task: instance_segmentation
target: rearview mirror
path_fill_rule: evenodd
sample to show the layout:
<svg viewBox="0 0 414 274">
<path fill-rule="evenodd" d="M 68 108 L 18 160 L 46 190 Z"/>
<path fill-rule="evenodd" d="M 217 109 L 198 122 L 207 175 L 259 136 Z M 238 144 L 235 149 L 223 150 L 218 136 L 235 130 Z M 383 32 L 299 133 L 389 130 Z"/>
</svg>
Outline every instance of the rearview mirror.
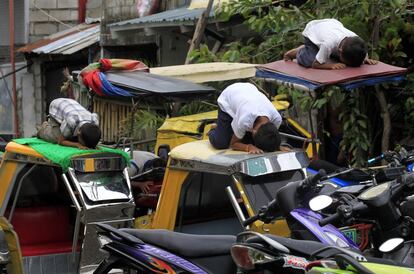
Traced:
<svg viewBox="0 0 414 274">
<path fill-rule="evenodd" d="M 404 243 L 404 239 L 402 238 L 391 238 L 383 243 L 379 248 L 379 252 L 380 251 L 384 253 L 388 253 L 400 248 L 403 244 Z"/>
<path fill-rule="evenodd" d="M 328 207 L 329 206 L 333 203 L 333 199 L 329 196 L 325 195 L 320 195 L 313 198 L 309 201 L 309 205 L 310 209 L 314 211 L 318 211 Z"/>
</svg>

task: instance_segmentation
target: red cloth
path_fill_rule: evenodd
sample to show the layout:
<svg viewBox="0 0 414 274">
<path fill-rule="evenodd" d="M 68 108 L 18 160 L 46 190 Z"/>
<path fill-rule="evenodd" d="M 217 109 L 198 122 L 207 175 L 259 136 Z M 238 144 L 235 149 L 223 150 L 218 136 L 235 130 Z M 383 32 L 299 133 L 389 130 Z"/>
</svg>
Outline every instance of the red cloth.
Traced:
<svg viewBox="0 0 414 274">
<path fill-rule="evenodd" d="M 103 96 L 101 79 L 100 79 L 99 75 L 99 71 L 91 71 L 91 72 L 84 74 L 82 77 L 84 85 L 90 88 L 97 94 L 100 96 Z"/>
<path fill-rule="evenodd" d="M 103 58 L 97 63 L 93 63 L 84 68 L 80 73 L 84 85 L 90 88 L 97 94 L 100 96 L 104 96 L 103 85 L 100 76 L 100 72 L 103 72 L 111 70 L 119 70 L 136 71 L 136 70 L 149 72 L 149 68 L 145 64 L 140 61 L 136 60 L 122 59 L 111 59 Z"/>
<path fill-rule="evenodd" d="M 297 62 L 280 60 L 278 61 L 258 66 L 258 68 L 281 73 L 291 76 L 304 79 L 313 82 L 327 85 L 347 82 L 360 79 L 373 77 L 377 76 L 394 75 L 402 74 L 406 73 L 406 69 L 390 65 L 380 62 L 376 65 L 363 65 L 359 67 L 348 67 L 344 69 L 334 70 L 330 70 L 307 68 L 301 66 L 296 63 Z"/>
<path fill-rule="evenodd" d="M 112 68 L 112 64 L 110 59 L 107 59 L 104 58 L 100 59 L 100 66 L 101 64 L 100 70 L 103 71 L 107 71 L 111 69 Z"/>
</svg>

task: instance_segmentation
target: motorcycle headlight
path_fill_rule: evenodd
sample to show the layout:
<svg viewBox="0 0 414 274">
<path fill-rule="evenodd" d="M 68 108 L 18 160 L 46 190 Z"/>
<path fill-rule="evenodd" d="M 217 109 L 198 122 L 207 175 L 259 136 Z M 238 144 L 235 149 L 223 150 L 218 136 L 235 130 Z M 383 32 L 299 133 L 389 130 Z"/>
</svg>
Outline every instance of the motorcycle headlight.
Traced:
<svg viewBox="0 0 414 274">
<path fill-rule="evenodd" d="M 244 270 L 251 270 L 255 269 L 255 264 L 268 262 L 273 260 L 274 258 L 270 255 L 262 251 L 252 247 L 244 245 L 236 244 L 231 247 L 231 253 L 233 260 L 239 269 Z"/>
<path fill-rule="evenodd" d="M 357 197 L 363 201 L 367 201 L 372 200 L 380 196 L 386 192 L 390 188 L 391 184 L 390 182 L 387 182 L 376 186 L 374 186 L 368 189 L 361 194 Z"/>
</svg>

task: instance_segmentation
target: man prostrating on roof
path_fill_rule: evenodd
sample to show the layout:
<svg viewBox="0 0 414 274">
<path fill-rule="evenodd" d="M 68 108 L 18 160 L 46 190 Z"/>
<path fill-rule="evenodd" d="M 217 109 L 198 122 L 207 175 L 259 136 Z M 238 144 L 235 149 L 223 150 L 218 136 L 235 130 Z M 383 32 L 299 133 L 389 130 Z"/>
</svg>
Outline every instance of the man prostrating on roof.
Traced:
<svg viewBox="0 0 414 274">
<path fill-rule="evenodd" d="M 92 113 L 87 110 L 76 101 L 72 99 L 64 98 L 60 98 L 52 101 L 49 107 L 49 114 L 48 121 L 44 122 L 38 131 L 37 136 L 46 141 L 66 146 L 75 147 L 82 149 L 95 148 L 101 137 L 101 132 L 99 126 L 98 117 L 96 113 Z"/>
<path fill-rule="evenodd" d="M 373 65 L 379 62 L 368 58 L 366 42 L 358 36 L 358 35 L 344 27 L 342 23 L 335 19 L 322 19 L 310 21 L 306 26 L 302 34 L 304 38 L 304 44 L 296 48 L 289 51 L 284 54 L 284 60 L 292 60 L 296 58 L 299 65 L 309 68 L 324 69 L 342 69 L 348 66 L 353 67 L 360 67 L 363 63 Z M 336 62 L 330 62 L 331 57 Z"/>
<path fill-rule="evenodd" d="M 278 129 L 282 121 L 281 116 L 267 97 L 258 90 L 253 84 L 247 83 L 236 83 L 225 88 L 218 98 L 217 102 L 219 106 L 217 124 L 209 133 L 209 139 L 211 144 L 217 149 L 231 148 L 235 150 L 244 151 L 254 154 L 279 150 L 281 141 Z"/>
</svg>

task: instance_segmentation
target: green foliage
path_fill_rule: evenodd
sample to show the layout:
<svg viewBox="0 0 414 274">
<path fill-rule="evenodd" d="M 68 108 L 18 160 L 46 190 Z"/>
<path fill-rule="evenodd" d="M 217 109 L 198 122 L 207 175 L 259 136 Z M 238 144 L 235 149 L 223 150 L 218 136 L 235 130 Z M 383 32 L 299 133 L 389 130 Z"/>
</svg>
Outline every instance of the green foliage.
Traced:
<svg viewBox="0 0 414 274">
<path fill-rule="evenodd" d="M 217 106 L 201 101 L 195 101 L 188 103 L 181 107 L 179 111 L 177 116 L 182 116 L 195 114 L 199 113 L 206 112 L 217 109 Z"/>
<path fill-rule="evenodd" d="M 408 54 L 414 43 L 414 6 L 412 0 L 323 0 L 319 1 L 309 0 L 300 7 L 288 5 L 289 1 L 257 0 L 234 0 L 229 2 L 218 12 L 221 19 L 227 19 L 236 14 L 242 15 L 245 19 L 245 23 L 249 28 L 257 33 L 255 39 L 233 41 L 225 45 L 224 49 L 216 54 L 210 52 L 205 45 L 193 53 L 193 57 L 199 62 L 218 61 L 264 63 L 281 59 L 286 51 L 301 44 L 303 39 L 301 33 L 307 22 L 314 19 L 329 18 L 336 18 L 366 41 L 369 48 L 370 57 L 388 63 L 405 67 L 413 61 Z M 341 147 L 350 153 L 352 161 L 357 165 L 362 165 L 369 149 L 370 126 L 368 120 L 366 111 L 359 101 L 364 101 L 365 94 L 359 92 L 345 93 L 337 89 L 329 89 L 313 98 L 302 91 L 281 88 L 281 92 L 287 93 L 305 110 L 312 108 L 321 109 L 329 102 L 334 106 L 345 105 L 341 118 L 344 128 L 344 139 Z M 405 109 L 408 113 L 406 120 L 411 126 L 414 121 L 414 96 L 405 101 Z M 407 83 L 414 86 L 414 76 Z M 371 112 L 370 115 L 378 115 L 378 112 Z M 410 134 L 414 135 L 414 130 L 410 130 Z"/>
<path fill-rule="evenodd" d="M 163 122 L 165 118 L 164 116 L 159 114 L 154 110 L 146 110 L 140 109 L 134 113 L 136 114 L 131 114 L 125 121 L 121 122 L 120 133 L 121 131 L 121 136 L 127 136 L 134 139 L 141 140 L 149 138 L 153 136 L 158 128 L 160 127 Z"/>
<path fill-rule="evenodd" d="M 280 6 L 280 3 L 289 1 L 255 0 L 234 0 L 224 4 L 218 15 L 224 20 L 235 14 L 240 14 L 244 17 L 249 28 L 259 34 L 262 39 L 253 49 L 250 42 L 245 43 L 245 47 L 249 47 L 247 56 L 243 57 L 243 52 L 239 45 L 241 58 L 249 57 L 251 62 L 256 62 L 262 60 L 266 61 L 280 59 L 285 51 L 298 45 L 302 42 L 301 32 L 308 21 L 323 18 L 337 18 L 348 28 L 352 30 L 369 43 L 371 56 L 376 57 L 380 56 L 383 61 L 399 64 L 406 64 L 406 54 L 402 51 L 401 37 L 405 36 L 412 40 L 414 32 L 413 21 L 414 7 L 410 0 L 363 0 L 359 1 L 343 0 L 318 1 L 310 0 L 299 8 L 292 5 Z M 215 57 L 220 61 L 227 51 L 234 51 L 233 45 L 229 43 L 224 54 L 220 53 Z"/>
<path fill-rule="evenodd" d="M 167 117 L 165 113 L 157 111 L 153 109 L 138 109 L 133 116 L 131 112 L 131 114 L 127 119 L 121 122 L 120 130 L 121 136 L 127 136 L 133 139 L 140 140 L 149 139 L 154 137 L 157 129 L 159 128 Z M 210 111 L 218 108 L 217 106 L 201 101 L 194 101 L 185 104 L 180 107 L 176 116 L 182 116 L 200 113 Z"/>
<path fill-rule="evenodd" d="M 343 125 L 344 134 L 341 143 L 341 149 L 347 153 L 346 155 L 354 166 L 361 167 L 365 166 L 368 152 L 370 147 L 369 131 L 368 124 L 368 117 L 362 112 L 361 99 L 361 93 L 358 89 L 348 92 L 348 93 L 345 99 L 347 107 L 343 109 L 345 110 L 338 116 Z"/>
<path fill-rule="evenodd" d="M 408 83 L 405 87 L 405 91 L 412 95 L 404 102 L 405 114 L 406 112 L 405 119 L 405 123 L 407 126 L 407 133 L 410 137 L 414 136 L 414 126 L 414 74 L 412 74 L 408 76 Z"/>
</svg>

